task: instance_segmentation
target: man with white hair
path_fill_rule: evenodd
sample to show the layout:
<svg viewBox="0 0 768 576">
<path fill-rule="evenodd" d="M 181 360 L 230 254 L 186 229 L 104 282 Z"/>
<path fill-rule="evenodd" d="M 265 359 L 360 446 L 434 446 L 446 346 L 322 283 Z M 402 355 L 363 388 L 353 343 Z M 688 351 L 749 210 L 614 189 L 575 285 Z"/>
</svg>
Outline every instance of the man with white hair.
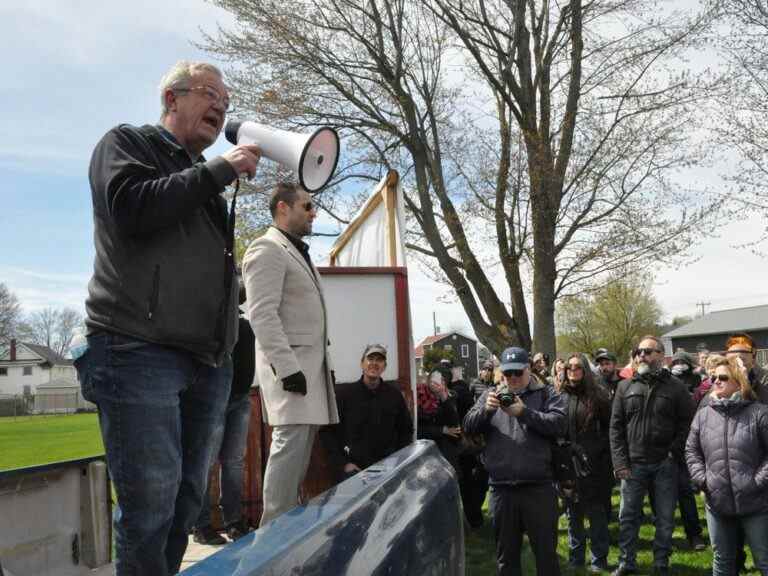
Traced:
<svg viewBox="0 0 768 576">
<path fill-rule="evenodd" d="M 75 361 L 84 396 L 97 405 L 110 475 L 118 498 L 114 519 L 116 575 L 165 575 L 177 573 L 187 545 L 188 535 L 199 513 L 205 492 L 214 429 L 224 416 L 232 378 L 231 352 L 237 336 L 237 285 L 232 254 L 234 222 L 220 193 L 241 174 L 254 175 L 260 154 L 256 146 L 237 146 L 207 161 L 201 153 L 215 142 L 222 128 L 230 99 L 219 69 L 207 63 L 179 62 L 165 75 L 160 87 L 162 114 L 158 124 L 138 127 L 123 124 L 109 130 L 94 149 L 89 174 L 93 200 L 95 260 L 86 303 L 89 350 Z"/>
</svg>

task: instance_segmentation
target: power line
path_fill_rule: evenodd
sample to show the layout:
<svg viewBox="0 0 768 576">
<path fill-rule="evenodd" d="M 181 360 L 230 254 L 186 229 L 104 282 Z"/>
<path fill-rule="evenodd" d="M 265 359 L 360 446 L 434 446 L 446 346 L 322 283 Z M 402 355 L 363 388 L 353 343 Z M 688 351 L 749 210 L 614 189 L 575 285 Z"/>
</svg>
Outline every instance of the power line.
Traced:
<svg viewBox="0 0 768 576">
<path fill-rule="evenodd" d="M 707 306 L 711 306 L 711 302 L 699 302 L 695 305 L 701 307 L 701 314 L 703 317 L 706 313 L 705 308 Z"/>
</svg>

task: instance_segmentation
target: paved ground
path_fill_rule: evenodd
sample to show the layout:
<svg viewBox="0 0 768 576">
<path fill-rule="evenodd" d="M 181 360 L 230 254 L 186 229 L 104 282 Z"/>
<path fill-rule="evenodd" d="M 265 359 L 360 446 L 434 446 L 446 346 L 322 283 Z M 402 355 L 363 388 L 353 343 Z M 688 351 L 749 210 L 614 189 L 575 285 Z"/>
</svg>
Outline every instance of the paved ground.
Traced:
<svg viewBox="0 0 768 576">
<path fill-rule="evenodd" d="M 182 562 L 181 570 L 188 568 L 197 562 L 209 556 L 223 548 L 223 546 L 212 546 L 199 544 L 194 541 L 190 534 L 188 547 Z"/>
</svg>

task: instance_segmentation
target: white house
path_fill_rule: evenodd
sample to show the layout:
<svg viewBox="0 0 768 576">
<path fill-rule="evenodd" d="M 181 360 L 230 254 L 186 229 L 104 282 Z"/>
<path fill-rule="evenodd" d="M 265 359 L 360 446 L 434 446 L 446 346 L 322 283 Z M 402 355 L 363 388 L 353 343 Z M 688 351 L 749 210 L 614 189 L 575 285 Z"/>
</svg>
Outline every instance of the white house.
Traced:
<svg viewBox="0 0 768 576">
<path fill-rule="evenodd" d="M 0 347 L 0 395 L 34 395 L 38 387 L 56 380 L 65 380 L 73 383 L 77 382 L 76 373 L 71 361 L 60 356 L 48 347 L 22 342 L 12 339 L 9 344 Z"/>
</svg>

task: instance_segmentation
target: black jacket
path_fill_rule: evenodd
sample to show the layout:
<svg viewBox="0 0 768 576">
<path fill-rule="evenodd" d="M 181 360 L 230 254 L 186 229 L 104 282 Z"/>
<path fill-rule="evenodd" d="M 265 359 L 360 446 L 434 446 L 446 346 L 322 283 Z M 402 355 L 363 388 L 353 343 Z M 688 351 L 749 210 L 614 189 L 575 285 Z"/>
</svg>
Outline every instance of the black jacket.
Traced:
<svg viewBox="0 0 768 576">
<path fill-rule="evenodd" d="M 341 478 L 344 465 L 348 463 L 354 463 L 361 469 L 365 468 L 411 443 L 413 438 L 413 421 L 397 383 L 382 381 L 374 391 L 363 384 L 362 378 L 355 382 L 337 384 L 335 388 L 340 423 L 323 427 L 320 434 L 321 440 L 337 477 Z"/>
<path fill-rule="evenodd" d="M 632 463 L 658 463 L 671 454 L 682 463 L 685 443 L 694 410 L 692 399 L 682 382 L 675 378 L 665 369 L 657 373 L 641 376 L 637 374 L 631 378 L 620 382 L 614 395 L 610 428 L 610 440 L 614 470 L 630 468 Z"/>
<path fill-rule="evenodd" d="M 232 233 L 225 200 L 219 195 L 236 176 L 230 164 L 222 158 L 193 163 L 188 154 L 168 133 L 157 127 L 120 125 L 107 133 L 93 151 L 89 172 L 93 204 L 95 253 L 94 270 L 86 303 L 88 332 L 104 330 L 188 351 L 205 363 L 217 366 L 232 349 L 237 336 L 237 289 L 232 258 L 225 255 L 228 235 Z"/>
<path fill-rule="evenodd" d="M 577 491 L 583 500 L 601 499 L 607 496 L 613 488 L 610 451 L 609 433 L 611 406 L 608 392 L 601 383 L 596 382 L 588 385 L 601 387 L 593 397 L 590 407 L 585 395 L 576 393 L 566 386 L 563 389 L 563 394 L 567 399 L 566 413 L 567 417 L 567 432 L 565 438 L 583 448 L 588 458 L 591 470 L 587 477 L 577 479 Z"/>
<path fill-rule="evenodd" d="M 686 446 L 686 459 L 693 483 L 705 492 L 708 504 L 718 515 L 739 516 L 768 512 L 768 407 L 757 402 L 742 400 L 714 400 L 698 411 L 692 423 Z"/>
<path fill-rule="evenodd" d="M 482 433 L 487 441 L 482 459 L 492 484 L 514 485 L 518 484 L 551 482 L 553 477 L 552 468 L 551 444 L 553 440 L 564 435 L 566 423 L 566 396 L 555 393 L 553 388 L 531 378 L 529 385 L 519 396 L 527 407 L 519 418 L 508 415 L 500 409 L 493 412 L 486 411 L 485 404 L 489 389 L 480 397 L 464 419 L 464 431 L 469 434 Z"/>
</svg>

